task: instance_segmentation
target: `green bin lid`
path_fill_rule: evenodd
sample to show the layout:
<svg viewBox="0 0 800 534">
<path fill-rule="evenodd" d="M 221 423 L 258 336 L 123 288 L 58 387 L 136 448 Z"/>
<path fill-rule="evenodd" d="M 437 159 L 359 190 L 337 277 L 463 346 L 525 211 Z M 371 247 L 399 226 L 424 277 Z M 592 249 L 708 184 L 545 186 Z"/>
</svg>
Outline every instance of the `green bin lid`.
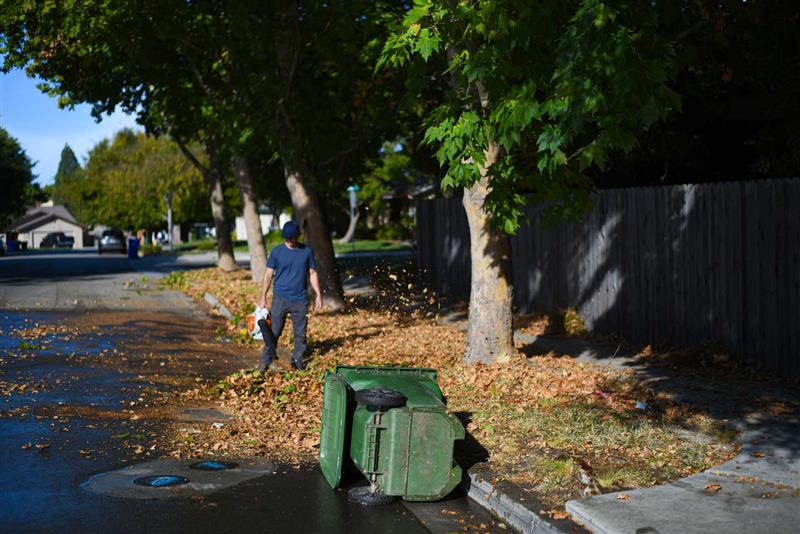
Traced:
<svg viewBox="0 0 800 534">
<path fill-rule="evenodd" d="M 343 378 L 337 373 L 328 372 L 325 377 L 322 422 L 320 441 L 319 461 L 322 472 L 332 488 L 337 488 L 341 480 L 343 462 L 347 412 L 347 386 Z"/>
</svg>

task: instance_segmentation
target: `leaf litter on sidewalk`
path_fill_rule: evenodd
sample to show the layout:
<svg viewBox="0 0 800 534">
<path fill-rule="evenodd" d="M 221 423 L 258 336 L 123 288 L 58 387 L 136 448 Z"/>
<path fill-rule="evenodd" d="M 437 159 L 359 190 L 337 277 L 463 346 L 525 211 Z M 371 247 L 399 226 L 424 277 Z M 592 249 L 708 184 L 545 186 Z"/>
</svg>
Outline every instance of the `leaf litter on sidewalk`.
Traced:
<svg viewBox="0 0 800 534">
<path fill-rule="evenodd" d="M 463 420 L 468 431 L 487 452 L 492 473 L 536 494 L 546 507 L 562 507 L 566 500 L 594 493 L 645 487 L 685 476 L 724 462 L 735 454 L 736 446 L 708 439 L 690 439 L 680 428 L 691 428 L 697 433 L 718 422 L 645 388 L 629 373 L 548 355 L 527 357 L 520 353 L 507 364 L 475 365 L 462 363 L 466 334 L 451 324 L 436 321 L 439 314 L 437 298 L 416 284 L 410 269 L 395 267 L 371 272 L 374 293 L 348 296 L 349 306 L 344 312 L 311 314 L 308 329 L 310 359 L 307 370 L 262 374 L 253 370 L 240 370 L 210 387 L 196 387 L 184 393 L 186 400 L 222 403 L 222 409 L 235 417 L 221 429 L 208 426 L 191 435 L 176 428 L 171 440 L 176 455 L 194 457 L 213 455 L 262 455 L 297 463 L 314 461 L 318 451 L 324 373 L 339 364 L 429 367 L 439 370 L 439 383 L 448 400 L 448 408 Z M 240 320 L 251 311 L 259 293 L 246 271 L 224 273 L 213 268 L 171 275 L 171 285 L 198 299 L 209 290 Z M 241 336 L 240 325 L 232 323 L 228 335 Z M 289 344 L 285 334 L 280 344 Z"/>
</svg>

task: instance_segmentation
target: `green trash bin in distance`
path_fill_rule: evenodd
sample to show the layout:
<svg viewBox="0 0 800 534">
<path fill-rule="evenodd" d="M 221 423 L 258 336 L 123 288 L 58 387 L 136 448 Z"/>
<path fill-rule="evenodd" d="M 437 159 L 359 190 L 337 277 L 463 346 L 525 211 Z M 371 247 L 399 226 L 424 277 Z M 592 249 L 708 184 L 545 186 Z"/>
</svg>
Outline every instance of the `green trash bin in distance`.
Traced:
<svg viewBox="0 0 800 534">
<path fill-rule="evenodd" d="M 430 501 L 442 498 L 452 491 L 461 480 L 462 471 L 453 458 L 454 440 L 464 439 L 465 431 L 460 421 L 446 411 L 442 393 L 437 384 L 437 372 L 432 369 L 338 366 L 334 372 L 328 372 L 325 379 L 320 451 L 320 466 L 327 480 L 333 488 L 339 487 L 347 456 L 367 479 L 375 490 L 389 496 L 397 496 L 409 501 Z M 365 401 L 357 402 L 355 397 L 377 389 L 392 390 L 405 396 L 402 406 L 377 408 Z"/>
</svg>

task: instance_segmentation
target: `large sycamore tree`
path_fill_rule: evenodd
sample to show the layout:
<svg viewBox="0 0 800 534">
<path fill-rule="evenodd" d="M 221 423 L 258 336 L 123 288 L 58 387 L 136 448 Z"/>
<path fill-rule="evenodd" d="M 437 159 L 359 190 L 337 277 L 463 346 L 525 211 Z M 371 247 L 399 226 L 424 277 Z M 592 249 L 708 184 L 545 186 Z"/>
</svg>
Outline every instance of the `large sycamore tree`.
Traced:
<svg viewBox="0 0 800 534">
<path fill-rule="evenodd" d="M 316 254 L 322 288 L 328 307 L 337 308 L 344 306 L 343 292 L 334 256 L 327 210 L 330 198 L 346 187 L 349 176 L 353 176 L 369 153 L 377 155 L 381 142 L 395 125 L 392 100 L 397 89 L 390 75 L 372 77 L 372 69 L 388 32 L 389 15 L 400 10 L 400 3 L 365 1 L 334 3 L 319 1 L 286 1 L 270 3 L 243 0 L 236 2 L 196 2 L 184 9 L 187 18 L 202 26 L 165 31 L 166 46 L 180 50 L 195 83 L 203 90 L 202 100 L 215 108 L 225 120 L 217 127 L 229 144 L 234 169 L 241 189 L 249 240 L 262 232 L 255 209 L 255 195 L 257 180 L 269 180 L 272 189 L 284 188 L 288 191 L 295 217 Z M 257 175 L 255 162 L 266 154 L 271 154 L 284 170 L 280 179 L 272 173 Z M 254 251 L 261 242 L 250 242 L 251 259 Z"/>
<path fill-rule="evenodd" d="M 288 190 L 296 219 L 316 254 L 322 289 L 329 307 L 338 308 L 344 305 L 342 286 L 336 266 L 330 232 L 329 212 L 332 202 L 362 168 L 364 160 L 377 157 L 381 141 L 396 134 L 400 104 L 398 94 L 401 88 L 391 73 L 373 76 L 372 71 L 394 16 L 402 11 L 402 3 L 370 0 L 341 3 L 316 0 L 269 2 L 242 0 L 238 2 L 207 3 L 206 8 L 216 10 L 213 18 L 220 38 L 198 43 L 193 52 L 201 52 L 197 63 L 205 68 L 205 85 L 215 100 L 229 102 L 231 124 L 242 152 L 250 155 L 271 151 L 283 167 L 282 181 L 272 184 Z M 252 158 L 238 157 L 234 163 L 240 178 L 252 173 Z"/>
<path fill-rule="evenodd" d="M 603 167 L 612 150 L 632 151 L 639 134 L 680 105 L 680 98 L 669 86 L 681 63 L 680 42 L 707 25 L 712 15 L 697 2 L 569 0 L 416 0 L 392 37 L 387 41 L 378 67 L 401 68 L 419 61 L 442 64 L 439 75 L 451 85 L 445 99 L 427 115 L 425 141 L 435 149 L 437 159 L 446 171 L 443 187 L 463 188 L 463 204 L 470 228 L 471 284 L 466 361 L 477 362 L 505 361 L 514 354 L 512 325 L 513 291 L 509 235 L 516 233 L 524 217 L 524 208 L 532 200 L 543 205 L 545 219 L 576 219 L 591 207 L 591 181 L 585 176 L 589 167 Z"/>
</svg>

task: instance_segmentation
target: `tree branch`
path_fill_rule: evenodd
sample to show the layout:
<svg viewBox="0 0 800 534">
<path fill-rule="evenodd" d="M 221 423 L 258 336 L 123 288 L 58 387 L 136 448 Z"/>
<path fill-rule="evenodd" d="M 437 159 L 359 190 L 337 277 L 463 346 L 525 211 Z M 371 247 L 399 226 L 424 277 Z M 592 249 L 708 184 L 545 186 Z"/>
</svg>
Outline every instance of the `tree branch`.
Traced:
<svg viewBox="0 0 800 534">
<path fill-rule="evenodd" d="M 184 143 L 183 141 L 173 136 L 173 139 L 185 157 L 206 177 L 210 171 L 210 169 L 201 163 L 197 157 L 192 153 Z"/>
</svg>

